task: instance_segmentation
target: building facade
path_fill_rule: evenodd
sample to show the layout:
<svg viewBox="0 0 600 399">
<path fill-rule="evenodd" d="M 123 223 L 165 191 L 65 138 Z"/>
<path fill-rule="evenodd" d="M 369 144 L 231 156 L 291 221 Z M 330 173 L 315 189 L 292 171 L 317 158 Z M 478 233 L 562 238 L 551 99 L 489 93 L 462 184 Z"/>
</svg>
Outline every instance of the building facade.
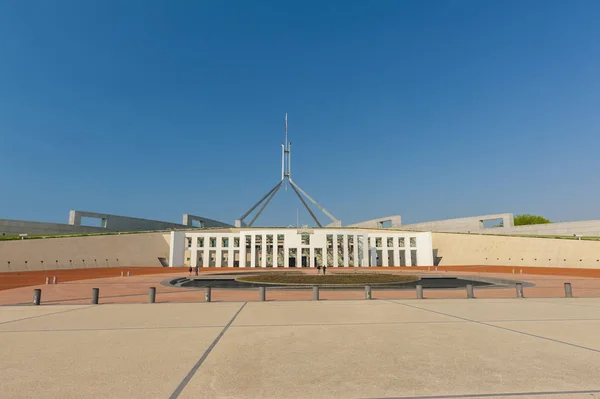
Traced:
<svg viewBox="0 0 600 399">
<path fill-rule="evenodd" d="M 433 266 L 432 236 L 430 232 L 402 232 L 379 230 L 314 228 L 314 229 L 280 228 L 257 228 L 253 229 L 228 229 L 228 231 L 171 231 L 169 266 L 215 267 L 313 267 L 325 265 L 329 267 L 407 266 Z"/>
</svg>

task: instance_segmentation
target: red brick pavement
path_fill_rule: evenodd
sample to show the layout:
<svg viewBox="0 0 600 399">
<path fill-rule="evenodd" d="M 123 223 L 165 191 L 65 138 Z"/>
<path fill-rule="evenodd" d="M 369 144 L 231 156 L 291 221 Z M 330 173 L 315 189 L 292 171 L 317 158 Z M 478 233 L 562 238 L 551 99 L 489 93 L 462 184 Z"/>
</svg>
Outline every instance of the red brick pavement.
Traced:
<svg viewBox="0 0 600 399">
<path fill-rule="evenodd" d="M 32 288 L 42 288 L 42 304 L 89 304 L 92 288 L 100 288 L 100 303 L 145 303 L 148 299 L 148 289 L 152 286 L 156 287 L 157 295 L 156 302 L 203 302 L 204 289 L 182 288 L 160 285 L 162 281 L 188 275 L 187 268 L 125 268 L 131 272 L 131 277 L 120 277 L 121 269 L 114 268 L 103 271 L 92 269 L 96 273 L 86 273 L 88 269 L 62 275 L 47 271 L 42 273 L 38 272 L 35 278 L 11 281 L 24 285 L 23 280 L 29 281 L 27 286 L 13 286 L 0 292 L 0 305 L 32 303 Z M 474 276 L 481 278 L 489 277 L 507 280 L 532 282 L 536 286 L 524 288 L 525 296 L 539 298 L 564 296 L 564 282 L 571 282 L 575 297 L 600 297 L 600 279 L 590 277 L 520 274 L 520 268 L 516 270 L 514 276 L 510 267 L 510 273 L 484 273 L 477 270 L 459 271 L 453 268 L 451 273 L 439 267 L 437 273 L 432 267 L 430 271 L 422 268 L 334 269 L 330 272 L 344 272 L 371 271 L 413 273 L 419 270 L 418 274 L 433 276 L 438 275 L 463 277 Z M 212 289 L 212 301 L 255 301 L 259 299 L 258 289 Z M 267 289 L 267 300 L 309 300 L 313 297 L 311 290 L 293 290 Z M 516 298 L 515 289 L 512 285 L 505 288 L 475 288 L 475 297 L 480 298 Z M 331 290 L 321 289 L 320 298 L 324 300 L 349 299 L 364 299 L 364 290 Z M 416 298 L 415 290 L 378 290 L 373 287 L 373 299 L 403 299 Z M 465 289 L 425 289 L 425 298 L 466 298 Z M 59 275 L 59 284 L 41 285 L 46 276 Z M 209 269 L 202 272 L 240 272 L 236 269 Z M 29 285 L 35 280 L 37 285 Z M 97 276 L 89 279 L 90 274 Z M 273 271 L 264 269 L 255 271 Z"/>
</svg>

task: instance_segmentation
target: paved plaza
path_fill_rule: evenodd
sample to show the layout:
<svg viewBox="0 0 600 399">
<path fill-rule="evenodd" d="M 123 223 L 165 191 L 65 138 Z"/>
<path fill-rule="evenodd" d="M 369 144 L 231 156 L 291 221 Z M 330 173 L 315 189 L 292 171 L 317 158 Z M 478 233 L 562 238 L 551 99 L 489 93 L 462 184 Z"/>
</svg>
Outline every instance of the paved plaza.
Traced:
<svg viewBox="0 0 600 399">
<path fill-rule="evenodd" d="M 529 299 L 360 300 L 129 304 L 18 306 L 0 306 L 0 377 L 2 398 L 36 397 L 59 398 L 91 397 L 130 398 L 336 398 L 473 397 L 600 398 L 600 298 Z"/>
</svg>

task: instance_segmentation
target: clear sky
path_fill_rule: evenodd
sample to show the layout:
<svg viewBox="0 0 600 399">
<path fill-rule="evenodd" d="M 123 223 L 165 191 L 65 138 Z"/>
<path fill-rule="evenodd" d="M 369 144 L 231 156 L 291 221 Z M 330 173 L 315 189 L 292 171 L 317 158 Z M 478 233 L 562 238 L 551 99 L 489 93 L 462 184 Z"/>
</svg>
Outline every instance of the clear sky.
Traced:
<svg viewBox="0 0 600 399">
<path fill-rule="evenodd" d="M 541 214 L 555 221 L 600 219 L 600 1 L 337 1 L 155 1 L 151 0 L 87 1 L 5 0 L 0 7 L 0 218 L 67 222 L 70 208 L 178 222 L 184 212 L 232 223 L 279 180 L 284 112 L 289 113 L 293 179 L 345 224 L 400 213 L 405 223 L 504 212 Z M 280 192 L 259 221 L 261 225 L 295 225 L 299 200 L 290 192 Z M 310 223 L 308 213 L 300 211 L 300 223 Z"/>
</svg>

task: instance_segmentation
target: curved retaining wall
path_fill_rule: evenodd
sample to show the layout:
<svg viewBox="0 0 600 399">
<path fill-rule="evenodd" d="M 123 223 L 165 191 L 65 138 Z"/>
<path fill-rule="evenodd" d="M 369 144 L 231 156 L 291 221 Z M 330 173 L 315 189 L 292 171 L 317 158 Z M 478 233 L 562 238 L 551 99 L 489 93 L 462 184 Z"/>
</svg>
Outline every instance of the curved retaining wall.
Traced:
<svg viewBox="0 0 600 399">
<path fill-rule="evenodd" d="M 9 241 L 0 241 L 0 272 L 42 270 L 94 268 L 101 267 L 146 266 L 162 266 L 159 258 L 168 258 L 169 247 L 163 233 L 145 233 L 137 234 L 78 237 L 21 240 Z"/>
<path fill-rule="evenodd" d="M 600 241 L 514 237 L 464 234 L 440 233 L 432 233 L 433 247 L 437 252 L 437 256 L 442 258 L 439 264 L 441 266 L 456 265 L 476 265 L 527 266 L 571 268 L 600 268 Z"/>
</svg>

